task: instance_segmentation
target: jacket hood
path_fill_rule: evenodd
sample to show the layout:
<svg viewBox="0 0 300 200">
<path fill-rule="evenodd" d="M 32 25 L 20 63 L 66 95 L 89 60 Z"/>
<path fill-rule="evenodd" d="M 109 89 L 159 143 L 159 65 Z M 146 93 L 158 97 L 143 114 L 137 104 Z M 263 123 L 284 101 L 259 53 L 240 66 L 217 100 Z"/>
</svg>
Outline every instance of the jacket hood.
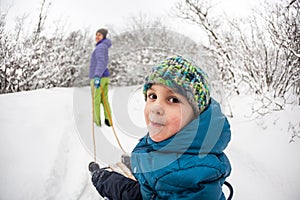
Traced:
<svg viewBox="0 0 300 200">
<path fill-rule="evenodd" d="M 110 39 L 109 38 L 105 38 L 103 39 L 96 44 L 96 46 L 100 44 L 103 44 L 106 45 L 109 49 L 112 45 L 112 43 Z"/>
<path fill-rule="evenodd" d="M 186 153 L 191 154 L 203 155 L 204 156 L 211 153 L 216 154 L 222 153 L 228 144 L 231 138 L 230 126 L 225 115 L 221 111 L 220 105 L 213 99 L 211 99 L 211 103 L 205 111 L 199 115 L 199 117 L 192 121 L 175 135 L 164 141 L 160 142 L 155 142 L 150 138 L 149 134 L 141 140 L 145 140 L 143 144 L 149 147 L 149 151 L 170 152 L 182 154 Z"/>
</svg>

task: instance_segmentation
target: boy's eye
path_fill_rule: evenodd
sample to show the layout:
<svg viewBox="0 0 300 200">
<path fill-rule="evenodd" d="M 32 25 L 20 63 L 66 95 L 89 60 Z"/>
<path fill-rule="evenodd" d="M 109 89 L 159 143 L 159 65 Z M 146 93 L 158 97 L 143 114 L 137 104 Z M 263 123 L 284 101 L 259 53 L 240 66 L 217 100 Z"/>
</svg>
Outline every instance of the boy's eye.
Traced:
<svg viewBox="0 0 300 200">
<path fill-rule="evenodd" d="M 151 99 L 157 99 L 157 95 L 152 93 L 150 93 L 149 95 L 148 93 L 148 98 Z"/>
<path fill-rule="evenodd" d="M 174 97 L 170 97 L 169 100 L 169 102 L 174 103 L 179 103 L 180 102 L 178 98 Z"/>
</svg>

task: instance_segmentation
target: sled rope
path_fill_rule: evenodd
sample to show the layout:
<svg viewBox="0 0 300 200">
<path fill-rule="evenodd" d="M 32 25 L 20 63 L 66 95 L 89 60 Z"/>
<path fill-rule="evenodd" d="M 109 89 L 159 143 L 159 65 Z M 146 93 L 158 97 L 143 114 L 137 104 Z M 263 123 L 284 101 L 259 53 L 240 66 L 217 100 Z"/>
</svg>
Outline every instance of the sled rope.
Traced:
<svg viewBox="0 0 300 200">
<path fill-rule="evenodd" d="M 123 153 L 127 153 L 126 152 L 122 146 L 114 128 L 113 122 L 112 119 L 111 112 L 107 112 L 108 114 L 109 122 L 112 124 L 110 124 L 112 128 L 114 135 L 119 147 L 123 152 Z M 103 105 L 104 105 L 106 111 L 110 110 L 109 109 L 107 102 L 105 101 L 104 94 L 102 91 L 101 93 L 103 101 Z M 102 89 L 102 85 L 100 85 L 100 90 L 103 91 Z"/>
<path fill-rule="evenodd" d="M 224 184 L 225 185 L 228 187 L 229 191 L 230 192 L 228 197 L 227 200 L 231 200 L 233 196 L 233 188 L 231 184 L 229 182 L 225 181 Z"/>
<path fill-rule="evenodd" d="M 94 154 L 94 160 L 96 163 L 96 144 L 95 140 L 94 125 L 94 117 L 95 119 L 94 112 L 94 92 L 95 94 L 94 90 L 96 89 L 93 89 L 92 92 L 92 136 L 93 140 Z"/>
</svg>

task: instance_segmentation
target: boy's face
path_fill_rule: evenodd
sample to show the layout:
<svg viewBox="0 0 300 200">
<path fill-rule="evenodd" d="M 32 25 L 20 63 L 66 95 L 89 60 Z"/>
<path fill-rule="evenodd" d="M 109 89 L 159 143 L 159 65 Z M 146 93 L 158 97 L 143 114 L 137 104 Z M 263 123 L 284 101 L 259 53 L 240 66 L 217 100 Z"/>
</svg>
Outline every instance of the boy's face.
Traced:
<svg viewBox="0 0 300 200">
<path fill-rule="evenodd" d="M 150 136 L 155 142 L 159 142 L 169 138 L 177 133 L 181 129 L 194 119 L 194 115 L 193 108 L 187 100 L 185 96 L 179 94 L 167 87 L 162 85 L 154 84 L 147 91 L 147 100 L 145 105 L 144 112 L 145 119 Z"/>
<path fill-rule="evenodd" d="M 96 43 L 97 43 L 103 39 L 103 35 L 101 33 L 97 32 L 96 35 L 96 39 L 95 37 Z"/>
</svg>

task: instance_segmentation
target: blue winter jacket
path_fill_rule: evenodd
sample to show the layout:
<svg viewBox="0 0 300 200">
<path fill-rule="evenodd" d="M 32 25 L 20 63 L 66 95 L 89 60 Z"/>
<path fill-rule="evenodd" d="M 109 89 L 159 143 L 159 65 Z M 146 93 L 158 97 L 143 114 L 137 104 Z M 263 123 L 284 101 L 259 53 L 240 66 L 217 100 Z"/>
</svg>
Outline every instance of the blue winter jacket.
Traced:
<svg viewBox="0 0 300 200">
<path fill-rule="evenodd" d="M 206 200 L 223 200 L 225 197 L 222 191 L 222 185 L 231 172 L 231 168 L 229 160 L 223 152 L 230 140 L 231 136 L 230 126 L 226 118 L 222 113 L 219 105 L 213 98 L 209 107 L 196 119 L 191 122 L 175 135 L 165 141 L 159 142 L 155 142 L 147 135 L 141 139 L 137 146 L 133 149 L 131 160 L 133 174 L 140 183 L 140 188 L 143 199 L 155 199 Z"/>
<path fill-rule="evenodd" d="M 108 68 L 107 69 L 108 64 L 108 60 L 109 58 L 108 53 L 108 49 L 111 47 L 112 43 L 110 39 L 106 38 L 104 39 L 103 39 L 96 44 L 96 47 L 93 52 L 91 58 L 90 63 L 89 78 L 92 79 L 97 76 L 98 77 L 106 77 L 110 76 L 110 74 Z"/>
</svg>

